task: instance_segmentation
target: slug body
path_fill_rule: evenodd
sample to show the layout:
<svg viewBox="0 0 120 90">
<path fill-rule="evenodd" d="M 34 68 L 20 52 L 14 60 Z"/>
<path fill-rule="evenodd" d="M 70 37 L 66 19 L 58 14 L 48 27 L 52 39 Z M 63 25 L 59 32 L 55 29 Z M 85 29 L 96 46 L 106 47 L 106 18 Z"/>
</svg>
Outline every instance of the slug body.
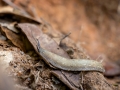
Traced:
<svg viewBox="0 0 120 90">
<path fill-rule="evenodd" d="M 105 71 L 102 65 L 102 63 L 94 60 L 80 59 L 68 59 L 55 54 L 40 47 L 39 41 L 37 47 L 39 52 L 41 56 L 45 59 L 46 63 L 49 63 L 50 65 L 55 67 L 61 69 L 69 71 L 95 71 L 104 72 Z"/>
</svg>

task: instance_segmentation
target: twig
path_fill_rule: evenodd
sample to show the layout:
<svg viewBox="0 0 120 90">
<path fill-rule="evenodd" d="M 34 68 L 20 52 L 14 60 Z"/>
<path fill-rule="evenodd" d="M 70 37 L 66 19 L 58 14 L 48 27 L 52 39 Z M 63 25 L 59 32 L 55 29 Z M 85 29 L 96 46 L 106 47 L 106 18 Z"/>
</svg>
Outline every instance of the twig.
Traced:
<svg viewBox="0 0 120 90">
<path fill-rule="evenodd" d="M 62 45 L 62 41 L 72 33 L 70 32 L 64 36 L 60 41 L 60 47 Z"/>
</svg>

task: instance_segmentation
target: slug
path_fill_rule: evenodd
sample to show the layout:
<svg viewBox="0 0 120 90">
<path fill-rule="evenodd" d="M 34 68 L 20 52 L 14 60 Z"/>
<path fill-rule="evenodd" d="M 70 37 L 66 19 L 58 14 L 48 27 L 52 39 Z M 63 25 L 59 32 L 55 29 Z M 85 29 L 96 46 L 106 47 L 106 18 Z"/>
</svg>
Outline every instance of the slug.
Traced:
<svg viewBox="0 0 120 90">
<path fill-rule="evenodd" d="M 37 49 L 39 53 L 43 58 L 44 60 L 45 58 L 45 62 L 50 64 L 47 65 L 50 65 L 56 68 L 69 71 L 98 71 L 103 73 L 104 71 L 105 73 L 104 67 L 103 69 L 102 63 L 94 60 L 80 59 L 68 59 L 61 56 L 55 54 L 42 48 L 41 48 L 38 38 L 37 41 L 38 45 L 37 43 Z"/>
</svg>

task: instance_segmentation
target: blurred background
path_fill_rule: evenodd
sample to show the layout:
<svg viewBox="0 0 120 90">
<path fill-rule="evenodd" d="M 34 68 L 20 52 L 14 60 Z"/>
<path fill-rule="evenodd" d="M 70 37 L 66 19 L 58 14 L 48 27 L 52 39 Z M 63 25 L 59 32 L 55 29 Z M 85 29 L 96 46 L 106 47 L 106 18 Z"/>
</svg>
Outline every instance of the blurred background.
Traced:
<svg viewBox="0 0 120 90">
<path fill-rule="evenodd" d="M 32 16 L 38 20 L 40 20 L 40 18 L 42 18 L 50 24 L 53 28 L 55 30 L 62 32 L 63 34 L 67 34 L 71 32 L 71 34 L 69 37 L 75 42 L 79 42 L 79 45 L 84 48 L 84 51 L 93 59 L 97 59 L 98 57 L 102 57 L 102 60 L 104 60 L 111 66 L 107 66 L 106 69 L 111 69 L 113 72 L 115 67 L 116 69 L 117 67 L 117 74 L 120 73 L 119 67 L 120 65 L 120 52 L 119 48 L 120 44 L 120 18 L 120 1 L 118 0 L 23 0 L 13 0 L 14 3 L 25 10 Z"/>
</svg>

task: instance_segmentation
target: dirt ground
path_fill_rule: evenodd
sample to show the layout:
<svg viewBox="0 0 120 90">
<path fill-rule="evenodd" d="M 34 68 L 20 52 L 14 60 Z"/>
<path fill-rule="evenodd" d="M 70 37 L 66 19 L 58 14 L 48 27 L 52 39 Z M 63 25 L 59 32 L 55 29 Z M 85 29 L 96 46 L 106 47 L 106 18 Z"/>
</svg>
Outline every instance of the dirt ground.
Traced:
<svg viewBox="0 0 120 90">
<path fill-rule="evenodd" d="M 47 32 L 43 30 L 45 32 L 53 38 L 61 38 L 65 35 L 71 32 L 71 34 L 67 37 L 72 40 L 70 41 L 66 38 L 66 43 L 70 42 L 76 44 L 75 46 L 73 45 L 75 47 L 79 47 L 79 48 L 78 52 L 81 53 L 81 51 L 85 52 L 79 55 L 76 55 L 76 53 L 72 56 L 70 57 L 75 58 L 91 58 L 99 61 L 103 60 L 104 68 L 105 66 L 106 72 L 103 74 L 105 75 L 107 80 L 115 86 L 119 86 L 120 84 L 120 52 L 119 48 L 120 42 L 120 11 L 120 1 L 118 0 L 65 0 L 23 0 L 14 0 L 14 3 L 24 9 L 33 17 L 37 20 L 43 23 L 47 23 L 48 27 L 50 24 L 55 31 Z M 16 72 L 15 77 L 20 77 L 21 82 L 24 82 L 21 86 L 17 85 L 17 89 L 19 87 L 24 90 L 32 90 L 33 88 L 36 90 L 40 90 L 38 89 L 45 90 L 43 89 L 50 90 L 57 90 L 59 86 L 59 90 L 67 90 L 68 88 L 62 83 L 54 77 L 50 78 L 50 70 L 48 66 L 46 67 L 41 65 L 46 65 L 44 62 L 38 61 L 38 57 L 36 53 L 35 56 L 31 51 L 26 54 L 25 54 L 19 50 L 19 49 L 14 47 L 12 50 L 15 55 L 16 60 L 18 61 L 11 62 L 11 67 L 18 67 L 13 71 Z M 93 81 L 92 85 L 95 84 L 97 88 L 94 88 L 94 90 L 98 90 L 97 87 L 97 82 Z M 58 83 L 56 87 L 52 87 L 54 80 L 54 83 Z M 17 68 L 21 68 L 21 72 L 18 72 Z M 39 73 L 35 76 L 37 78 L 33 78 L 35 73 Z M 22 65 L 15 66 L 18 62 Z M 36 83 L 30 82 L 34 80 L 31 79 L 35 79 Z M 34 85 L 39 81 L 40 85 Z M 27 71 L 26 72 L 22 72 L 22 68 L 23 69 L 25 69 L 23 71 Z M 68 44 L 69 47 L 73 46 L 70 44 Z M 99 73 L 98 76 L 103 77 Z M 86 78 L 90 77 L 89 75 L 87 76 L 86 74 Z M 78 48 L 73 49 L 77 51 Z M 94 80 L 94 78 L 91 78 L 91 80 Z M 15 54 L 16 50 L 17 49 L 17 54 L 16 52 Z M 23 65 L 22 64 L 27 64 L 25 65 L 21 66 Z M 21 59 L 17 58 L 21 57 Z M 24 61 L 22 61 L 23 59 L 24 57 Z M 41 71 L 41 67 L 43 67 L 42 69 Z M 28 87 L 25 86 L 30 86 Z M 119 89 L 114 89 L 117 90 Z"/>
</svg>

